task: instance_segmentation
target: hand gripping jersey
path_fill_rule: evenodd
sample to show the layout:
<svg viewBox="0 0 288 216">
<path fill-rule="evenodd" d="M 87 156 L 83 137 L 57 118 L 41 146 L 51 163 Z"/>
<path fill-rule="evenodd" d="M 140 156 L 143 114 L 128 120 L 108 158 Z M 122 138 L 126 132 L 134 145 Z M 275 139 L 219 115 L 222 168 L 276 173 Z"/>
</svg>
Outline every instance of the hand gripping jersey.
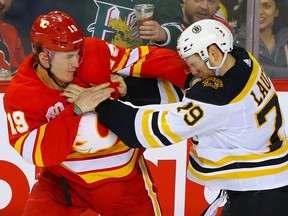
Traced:
<svg viewBox="0 0 288 216">
<path fill-rule="evenodd" d="M 178 87 L 184 89 L 185 87 L 187 76 L 185 72 L 187 65 L 183 64 L 183 60 L 179 57 L 178 52 L 163 48 L 157 48 L 149 46 L 142 46 L 132 49 L 116 46 L 96 38 L 91 37 L 89 38 L 85 38 L 85 50 L 82 61 L 77 71 L 77 76 L 81 81 L 86 83 L 101 84 L 105 82 L 110 82 L 110 73 L 116 73 L 125 77 L 129 76 L 147 78 L 161 78 L 171 82 Z"/>
<path fill-rule="evenodd" d="M 134 9 L 134 4 L 141 4 L 145 3 L 150 4 L 154 4 L 155 8 L 153 17 L 161 26 L 165 30 L 167 37 L 167 41 L 162 43 L 156 44 L 156 46 L 168 48 L 176 51 L 177 40 L 184 29 L 184 25 L 181 7 L 178 1 L 170 0 L 145 0 L 144 2 L 141 0 L 107 0 L 103 1 L 95 0 L 93 1 L 87 2 L 83 5 L 85 12 L 85 19 L 81 19 L 80 23 L 85 23 L 86 32 L 85 34 L 102 39 L 115 45 L 128 48 L 134 48 L 143 44 L 139 36 L 139 31 L 137 26 L 136 17 Z M 176 102 L 182 99 L 184 93 L 179 89 L 166 80 L 160 79 L 143 79 L 131 78 L 129 77 L 126 81 L 128 87 L 129 101 L 137 105 L 156 103 L 167 103 Z M 148 91 L 139 91 L 141 88 L 146 88 Z M 158 68 L 151 72 L 157 73 Z"/>
<path fill-rule="evenodd" d="M 92 121 L 93 127 L 86 128 L 86 116 L 74 116 L 74 104 L 68 104 L 66 98 L 61 96 L 61 92 L 50 88 L 41 80 L 34 69 L 36 62 L 30 54 L 20 66 L 18 71 L 12 80 L 4 96 L 4 107 L 7 114 L 10 143 L 26 161 L 40 167 L 48 167 L 59 175 L 76 182 L 86 187 L 93 187 L 105 182 L 118 181 L 122 179 L 129 179 L 135 175 L 138 165 L 138 159 L 142 154 L 144 150 L 130 148 L 123 144 L 113 133 L 102 126 L 97 120 Z M 184 86 L 185 75 L 176 52 L 166 49 L 156 49 L 148 47 L 140 47 L 132 50 L 113 46 L 95 38 L 87 39 L 87 41 L 81 66 L 77 72 L 84 82 L 97 84 L 110 81 L 110 73 L 120 71 L 127 75 L 144 76 L 160 76 L 169 79 L 179 72 L 181 79 L 174 79 L 180 86 Z M 155 67 L 159 67 L 158 74 L 151 74 Z M 168 62 L 174 63 L 170 66 Z M 94 134 L 86 133 L 89 131 Z"/>
<path fill-rule="evenodd" d="M 256 190 L 263 190 L 282 187 L 288 184 L 288 145 L 284 127 L 284 122 L 277 95 L 272 83 L 255 59 L 243 49 L 235 47 L 231 53 L 236 59 L 235 65 L 223 76 L 211 76 L 202 81 L 197 83 L 186 93 L 185 97 L 181 103 L 170 104 L 168 109 L 162 106 L 156 106 L 136 109 L 117 101 L 109 101 L 102 103 L 98 110 L 99 120 L 116 134 L 127 144 L 131 147 L 137 147 L 154 148 L 167 146 L 192 137 L 194 143 L 190 151 L 190 161 L 188 169 L 188 178 L 212 189 L 225 189 L 237 191 Z"/>
<path fill-rule="evenodd" d="M 145 81 L 141 79 L 132 79 L 133 84 L 133 86 L 136 80 L 136 88 L 134 88 L 128 84 L 128 92 L 130 96 L 130 99 L 135 98 L 140 99 L 140 101 L 153 101 L 153 97 L 157 97 L 159 90 L 161 96 L 161 103 L 168 103 L 180 101 L 183 95 L 181 89 L 185 89 L 189 81 L 188 75 L 183 72 L 187 69 L 187 64 L 181 59 L 176 51 L 163 48 L 157 48 L 149 46 L 140 46 L 139 48 L 131 49 L 119 47 L 96 38 L 91 37 L 89 38 L 85 38 L 85 53 L 77 73 L 78 78 L 82 81 L 88 84 L 92 83 L 99 84 L 110 81 L 110 73 L 117 73 L 124 77 L 159 78 L 156 83 L 156 79 L 145 79 Z M 147 99 L 148 94 L 142 96 L 140 91 L 143 91 L 139 85 L 151 92 L 151 99 Z M 160 101 L 157 99 L 156 103 L 160 103 Z M 112 84 L 112 87 L 118 87 Z M 131 79 L 127 79 L 129 83 Z M 157 88 L 155 91 L 155 84 Z"/>
</svg>

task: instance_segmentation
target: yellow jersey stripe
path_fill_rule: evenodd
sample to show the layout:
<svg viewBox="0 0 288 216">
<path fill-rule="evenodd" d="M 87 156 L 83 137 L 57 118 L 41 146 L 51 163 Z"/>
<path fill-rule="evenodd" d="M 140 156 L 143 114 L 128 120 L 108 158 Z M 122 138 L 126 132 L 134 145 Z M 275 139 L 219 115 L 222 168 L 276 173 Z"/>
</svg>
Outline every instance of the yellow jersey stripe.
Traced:
<svg viewBox="0 0 288 216">
<path fill-rule="evenodd" d="M 163 111 L 163 114 L 161 116 L 161 125 L 165 134 L 170 137 L 173 141 L 173 142 L 177 143 L 183 140 L 183 139 L 180 138 L 177 134 L 172 132 L 169 126 L 169 125 L 166 120 L 166 115 L 167 115 L 169 111 Z"/>
<path fill-rule="evenodd" d="M 260 170 L 259 171 L 259 167 L 256 168 L 257 170 L 250 168 L 245 169 L 245 171 L 241 171 L 240 169 L 234 170 L 230 170 L 230 172 L 225 172 L 218 174 L 213 173 L 209 173 L 209 175 L 204 175 L 192 169 L 191 165 L 189 165 L 188 169 L 191 174 L 197 178 L 203 181 L 208 181 L 220 179 L 243 179 L 256 178 L 262 176 L 274 175 L 283 172 L 287 171 L 288 167 L 288 163 L 284 165 L 279 167 L 279 166 Z"/>
<path fill-rule="evenodd" d="M 168 99 L 168 103 L 173 103 L 177 101 L 177 99 L 171 88 L 170 82 L 169 82 L 166 80 L 162 80 L 163 86 L 166 93 Z"/>
<path fill-rule="evenodd" d="M 253 70 L 249 79 L 244 88 L 238 96 L 234 98 L 231 102 L 232 104 L 235 103 L 240 102 L 245 97 L 250 94 L 247 93 L 252 89 L 252 88 L 257 78 L 260 73 L 259 69 L 260 71 L 259 65 L 253 56 L 248 52 L 249 56 L 251 59 L 254 65 Z"/>
<path fill-rule="evenodd" d="M 227 156 L 216 162 L 212 162 L 212 161 L 201 158 L 200 157 L 198 158 L 199 162 L 205 166 L 210 167 L 220 167 L 225 165 L 230 164 L 236 161 L 243 162 L 255 162 L 265 159 L 278 157 L 281 155 L 285 154 L 285 152 L 288 152 L 288 140 L 285 145 L 275 151 L 264 154 L 251 154 L 239 156 Z M 193 155 L 197 155 L 196 151 L 193 149 L 195 148 L 191 148 L 190 151 Z"/>
<path fill-rule="evenodd" d="M 125 49 L 125 53 L 122 58 L 120 62 L 117 66 L 113 71 L 117 71 L 123 69 L 125 64 L 127 61 L 128 57 L 130 53 L 130 50 L 129 49 Z"/>
<path fill-rule="evenodd" d="M 43 160 L 41 152 L 41 144 L 46 130 L 47 124 L 43 124 L 45 125 L 40 126 L 39 131 L 39 135 L 37 141 L 35 152 L 35 161 L 37 165 L 37 166 L 42 167 L 44 166 Z"/>
<path fill-rule="evenodd" d="M 148 193 L 149 197 L 151 197 L 153 208 L 154 208 L 155 216 L 161 216 L 161 211 L 157 196 L 155 192 L 153 190 L 153 184 L 149 176 L 146 164 L 143 158 L 143 156 L 142 155 L 139 159 L 139 166 L 142 171 L 142 175 L 146 186 L 147 191 L 148 189 Z"/>
<path fill-rule="evenodd" d="M 112 175 L 114 179 L 115 178 L 120 178 L 126 176 L 130 174 L 134 167 L 135 162 L 136 163 L 138 155 L 138 149 L 136 149 L 130 161 L 124 166 L 120 168 L 116 167 L 115 168 L 108 171 L 102 171 L 102 172 L 98 170 L 95 172 L 91 172 L 83 174 L 79 173 L 78 174 L 87 184 L 92 183 L 105 179 L 110 178 Z M 62 164 L 65 168 L 75 173 L 76 172 L 72 170 Z"/>
<path fill-rule="evenodd" d="M 136 65 L 135 63 L 132 71 L 132 76 L 135 77 L 142 77 L 140 76 L 142 65 L 142 63 L 145 61 L 146 57 L 145 57 L 149 52 L 149 48 L 146 46 L 141 46 L 140 49 L 141 47 L 140 51 L 141 49 L 141 54 L 140 58 L 137 63 Z"/>
<path fill-rule="evenodd" d="M 151 122 L 150 118 L 151 114 L 154 110 L 146 110 L 143 115 L 142 122 L 142 126 L 143 134 L 145 138 L 151 147 L 154 148 L 161 147 L 161 145 L 156 140 L 150 131 L 150 127 L 149 126 Z"/>
<path fill-rule="evenodd" d="M 22 154 L 21 153 L 23 141 L 25 140 L 28 135 L 28 133 L 20 137 L 17 141 L 14 146 L 14 148 L 21 156 Z"/>
</svg>

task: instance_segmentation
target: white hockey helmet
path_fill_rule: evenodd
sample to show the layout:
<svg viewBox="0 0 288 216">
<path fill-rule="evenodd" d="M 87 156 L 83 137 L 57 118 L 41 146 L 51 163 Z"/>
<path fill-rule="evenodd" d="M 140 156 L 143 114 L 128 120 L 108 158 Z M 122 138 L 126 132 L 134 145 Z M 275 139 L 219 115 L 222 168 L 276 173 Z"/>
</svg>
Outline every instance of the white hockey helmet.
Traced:
<svg viewBox="0 0 288 216">
<path fill-rule="evenodd" d="M 196 22 L 188 27 L 179 37 L 177 43 L 177 49 L 180 56 L 184 59 L 194 54 L 198 53 L 203 61 L 204 61 L 209 69 L 216 69 L 221 68 L 227 56 L 228 52 L 232 51 L 233 47 L 233 36 L 230 30 L 222 23 L 218 21 L 211 19 L 205 19 Z M 209 62 L 208 47 L 213 44 L 216 44 L 220 50 L 224 53 L 224 57 L 220 65 L 215 67 L 212 67 Z"/>
</svg>

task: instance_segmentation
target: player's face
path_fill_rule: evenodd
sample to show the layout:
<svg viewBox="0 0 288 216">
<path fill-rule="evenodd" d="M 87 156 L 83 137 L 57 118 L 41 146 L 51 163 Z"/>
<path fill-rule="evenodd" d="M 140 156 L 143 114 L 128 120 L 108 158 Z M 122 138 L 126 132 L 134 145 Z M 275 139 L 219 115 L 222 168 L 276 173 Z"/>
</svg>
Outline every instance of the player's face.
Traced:
<svg viewBox="0 0 288 216">
<path fill-rule="evenodd" d="M 189 23 L 187 24 L 192 24 L 197 21 L 209 18 L 213 18 L 212 17 L 216 12 L 218 8 L 218 6 L 219 0 L 183 0 L 183 12 L 187 17 L 189 19 Z"/>
<path fill-rule="evenodd" d="M 55 52 L 51 63 L 51 70 L 59 82 L 63 83 L 68 83 L 72 81 L 76 70 L 79 66 L 79 51 L 81 50 L 74 50 L 76 51 L 64 52 Z"/>
<path fill-rule="evenodd" d="M 271 29 L 274 23 L 275 17 L 277 17 L 279 12 L 279 11 L 276 6 L 276 4 L 274 0 L 261 0 L 260 11 L 260 31 L 263 31 L 269 29 L 267 28 Z"/>
<path fill-rule="evenodd" d="M 210 76 L 212 76 L 214 75 L 212 70 L 208 68 L 206 64 L 204 62 L 200 57 L 198 54 L 193 54 L 195 55 L 189 56 L 189 57 L 185 59 L 187 63 L 190 68 L 192 74 L 197 77 L 201 79 L 202 80 Z"/>
</svg>

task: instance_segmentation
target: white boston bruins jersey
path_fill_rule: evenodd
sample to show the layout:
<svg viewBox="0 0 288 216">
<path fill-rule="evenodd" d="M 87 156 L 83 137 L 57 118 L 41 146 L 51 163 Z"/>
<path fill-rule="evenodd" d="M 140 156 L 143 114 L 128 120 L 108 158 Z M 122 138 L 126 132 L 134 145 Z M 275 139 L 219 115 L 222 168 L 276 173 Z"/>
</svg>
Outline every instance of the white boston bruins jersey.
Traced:
<svg viewBox="0 0 288 216">
<path fill-rule="evenodd" d="M 131 147 L 140 147 L 151 148 L 162 147 L 177 143 L 188 138 L 194 140 L 190 152 L 190 161 L 188 169 L 188 178 L 211 189 L 224 189 L 240 191 L 270 189 L 288 185 L 288 147 L 284 127 L 284 121 L 279 104 L 277 94 L 270 79 L 266 75 L 258 63 L 251 55 L 241 48 L 235 48 L 232 53 L 236 60 L 235 65 L 223 76 L 219 77 L 213 76 L 195 84 L 186 94 L 182 102 L 173 104 L 166 107 L 161 106 L 145 107 L 138 109 L 132 108 L 115 101 L 108 101 L 99 107 L 100 121 L 109 128 Z M 116 124 L 121 121 L 121 125 Z"/>
</svg>

